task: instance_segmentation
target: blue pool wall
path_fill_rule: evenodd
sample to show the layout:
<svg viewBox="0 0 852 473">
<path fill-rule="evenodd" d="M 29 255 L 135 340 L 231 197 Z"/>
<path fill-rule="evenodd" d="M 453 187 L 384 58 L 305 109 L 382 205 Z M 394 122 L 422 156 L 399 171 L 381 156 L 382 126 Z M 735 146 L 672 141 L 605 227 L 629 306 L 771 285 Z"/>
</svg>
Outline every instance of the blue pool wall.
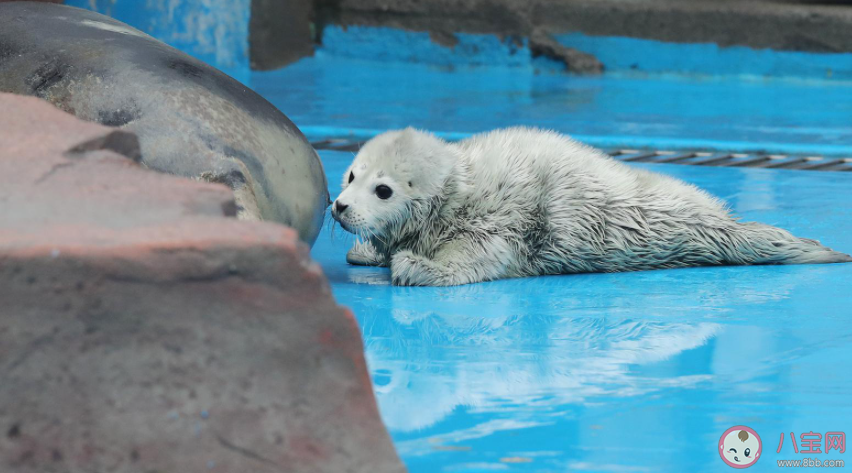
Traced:
<svg viewBox="0 0 852 473">
<path fill-rule="evenodd" d="M 605 64 L 608 70 L 616 72 L 673 73 L 718 76 L 740 75 L 762 77 L 788 77 L 837 80 L 852 80 L 852 53 L 818 53 L 757 49 L 741 46 L 722 47 L 712 43 L 668 43 L 660 41 L 622 37 L 596 37 L 577 33 L 556 35 L 557 41 L 564 45 L 592 54 Z"/>
<path fill-rule="evenodd" d="M 247 78 L 249 70 L 249 24 L 252 0 L 207 1 L 202 0 L 66 0 L 66 5 L 94 10 L 128 24 L 242 80 Z"/>
<path fill-rule="evenodd" d="M 452 47 L 439 44 L 433 41 L 428 32 L 417 32 L 384 27 L 350 26 L 328 26 L 323 30 L 322 43 L 317 54 L 332 56 L 383 62 L 410 62 L 428 64 L 443 67 L 466 66 L 529 67 L 532 59 L 526 38 L 500 38 L 496 35 L 480 34 L 456 33 L 457 43 Z"/>
<path fill-rule="evenodd" d="M 816 53 L 757 49 L 741 46 L 723 47 L 710 43 L 669 43 L 661 41 L 621 37 L 590 36 L 579 32 L 553 36 L 560 44 L 594 55 L 603 63 L 608 73 L 633 74 L 674 74 L 704 76 L 730 76 L 777 77 L 828 80 L 852 80 L 852 53 Z M 440 67 L 487 66 L 525 68 L 539 72 L 556 71 L 565 68 L 555 61 L 542 58 L 532 58 L 525 38 L 500 37 L 496 35 L 459 33 L 455 35 L 458 42 L 453 46 L 446 46 L 435 43 L 427 32 L 416 32 L 383 27 L 351 26 L 328 26 L 323 31 L 323 41 L 317 55 L 388 62 L 416 62 Z"/>
<path fill-rule="evenodd" d="M 757 49 L 740 46 L 723 47 L 710 43 L 675 43 L 624 37 L 592 36 L 576 32 L 554 35 L 558 43 L 594 55 L 604 64 L 608 73 L 623 74 L 673 74 L 707 76 L 753 76 L 757 78 L 776 77 L 852 81 L 852 53 L 818 53 Z M 211 2 L 206 0 L 66 0 L 67 5 L 91 9 L 123 21 L 191 55 L 246 81 L 250 69 L 249 46 L 249 24 L 252 0 L 232 0 L 225 2 Z M 484 66 L 528 69 L 537 72 L 557 72 L 565 67 L 553 60 L 532 57 L 526 38 L 485 34 L 456 33 L 456 44 L 449 46 L 435 43 L 429 33 L 381 27 L 329 25 L 323 29 L 318 55 L 384 62 L 410 62 L 445 67 Z"/>
</svg>

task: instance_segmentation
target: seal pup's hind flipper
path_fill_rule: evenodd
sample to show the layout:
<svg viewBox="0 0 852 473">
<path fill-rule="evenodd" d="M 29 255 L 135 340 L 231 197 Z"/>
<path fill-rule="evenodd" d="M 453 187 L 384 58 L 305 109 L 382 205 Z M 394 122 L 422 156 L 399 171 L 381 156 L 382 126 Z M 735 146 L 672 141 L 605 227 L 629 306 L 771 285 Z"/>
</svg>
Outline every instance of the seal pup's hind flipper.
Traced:
<svg viewBox="0 0 852 473">
<path fill-rule="evenodd" d="M 754 222 L 738 223 L 740 228 L 745 230 L 745 238 L 747 245 L 739 250 L 746 252 L 745 256 L 751 260 L 751 264 L 822 264 L 852 262 L 852 256 L 831 249 L 812 239 L 796 237 L 785 230 L 765 224 Z"/>
</svg>

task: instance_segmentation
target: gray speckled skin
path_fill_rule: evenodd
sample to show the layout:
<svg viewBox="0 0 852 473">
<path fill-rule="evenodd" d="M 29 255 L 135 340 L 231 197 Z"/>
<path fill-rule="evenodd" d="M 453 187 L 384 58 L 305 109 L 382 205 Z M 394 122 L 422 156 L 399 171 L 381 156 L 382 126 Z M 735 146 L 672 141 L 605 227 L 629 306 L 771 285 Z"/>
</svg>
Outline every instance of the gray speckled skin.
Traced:
<svg viewBox="0 0 852 473">
<path fill-rule="evenodd" d="M 225 74 L 125 24 L 94 12 L 65 6 L 27 2 L 0 3 L 0 91 L 40 97 L 83 119 L 130 130 L 140 137 L 143 163 L 153 169 L 181 176 L 222 182 L 234 188 L 245 218 L 256 217 L 289 225 L 297 230 L 302 240 L 312 244 L 320 229 L 328 199 L 327 182 L 318 156 L 299 130 L 287 117 L 259 95 Z"/>
</svg>

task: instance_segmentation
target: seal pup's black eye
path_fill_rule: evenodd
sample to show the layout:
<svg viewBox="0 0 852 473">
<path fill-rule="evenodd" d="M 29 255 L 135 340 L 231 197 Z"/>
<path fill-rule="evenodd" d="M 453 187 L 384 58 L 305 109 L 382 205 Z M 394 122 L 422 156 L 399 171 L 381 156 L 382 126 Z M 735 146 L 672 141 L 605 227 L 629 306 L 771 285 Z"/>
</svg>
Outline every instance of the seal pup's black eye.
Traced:
<svg viewBox="0 0 852 473">
<path fill-rule="evenodd" d="M 390 198 L 392 196 L 393 192 L 391 188 L 385 185 L 378 185 L 375 190 L 376 196 L 383 200 Z"/>
<path fill-rule="evenodd" d="M 409 181 L 408 184 L 409 187 L 413 187 L 413 185 L 412 181 Z"/>
<path fill-rule="evenodd" d="M 352 183 L 354 179 L 354 172 L 350 172 L 349 179 L 348 178 L 348 183 Z"/>
</svg>

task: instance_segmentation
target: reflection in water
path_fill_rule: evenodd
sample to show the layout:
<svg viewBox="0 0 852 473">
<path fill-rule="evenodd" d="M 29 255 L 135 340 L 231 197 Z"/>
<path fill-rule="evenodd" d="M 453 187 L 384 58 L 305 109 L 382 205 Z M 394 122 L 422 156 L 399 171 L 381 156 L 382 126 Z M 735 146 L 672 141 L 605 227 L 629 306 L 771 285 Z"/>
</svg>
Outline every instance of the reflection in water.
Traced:
<svg viewBox="0 0 852 473">
<path fill-rule="evenodd" d="M 491 412 L 514 411 L 585 402 L 596 396 L 634 396 L 665 386 L 691 385 L 707 377 L 698 375 L 651 377 L 631 373 L 631 365 L 654 363 L 704 344 L 720 330 L 716 323 L 672 324 L 627 319 L 611 320 L 604 318 L 563 318 L 550 316 L 518 315 L 483 318 L 477 315 L 452 315 L 395 309 L 391 318 L 375 318 L 365 329 L 367 356 L 374 378 L 376 392 L 384 419 L 393 431 L 410 431 L 431 426 L 460 406 Z"/>
<path fill-rule="evenodd" d="M 435 441 L 447 446 L 493 437 L 498 433 L 556 425 L 561 433 L 568 425 L 563 420 L 578 415 L 579 411 L 600 405 L 623 404 L 625 399 L 645 399 L 656 394 L 712 385 L 719 372 L 729 377 L 729 366 L 736 366 L 741 385 L 747 389 L 760 388 L 750 378 L 765 371 L 776 349 L 767 344 L 770 333 L 742 325 L 773 312 L 772 305 L 782 303 L 808 274 L 821 279 L 824 268 L 816 267 L 790 275 L 787 268 L 723 268 L 530 278 L 448 288 L 398 288 L 387 285 L 387 269 L 351 268 L 346 275 L 351 285 L 337 292 L 359 315 L 378 402 L 385 422 L 396 437 L 399 453 L 408 459 L 435 454 Z M 736 343 L 719 355 L 714 347 L 719 339 Z M 728 309 L 732 303 L 754 308 L 750 313 L 733 313 Z M 434 432 L 441 440 L 422 433 L 443 422 Z M 370 296 L 363 297 L 364 283 L 373 288 Z M 753 361 L 745 366 L 738 360 L 743 356 Z"/>
<path fill-rule="evenodd" d="M 511 420 L 499 419 L 475 427 L 482 434 L 491 429 L 518 428 L 516 422 L 537 424 L 547 417 L 540 415 L 563 406 L 597 402 L 598 398 L 635 396 L 666 388 L 689 386 L 710 378 L 711 366 L 695 366 L 684 372 L 643 373 L 638 367 L 654 364 L 703 345 L 722 332 L 721 319 L 744 316 L 727 311 L 732 301 L 757 307 L 784 300 L 796 284 L 796 279 L 784 274 L 784 268 L 724 268 L 529 278 L 447 288 L 391 288 L 386 268 L 349 268 L 347 276 L 353 292 L 338 291 L 359 315 L 379 405 L 386 423 L 393 432 L 410 432 L 431 427 L 462 406 L 470 413 L 482 412 L 511 414 Z M 374 297 L 355 299 L 367 284 L 375 289 Z"/>
</svg>

